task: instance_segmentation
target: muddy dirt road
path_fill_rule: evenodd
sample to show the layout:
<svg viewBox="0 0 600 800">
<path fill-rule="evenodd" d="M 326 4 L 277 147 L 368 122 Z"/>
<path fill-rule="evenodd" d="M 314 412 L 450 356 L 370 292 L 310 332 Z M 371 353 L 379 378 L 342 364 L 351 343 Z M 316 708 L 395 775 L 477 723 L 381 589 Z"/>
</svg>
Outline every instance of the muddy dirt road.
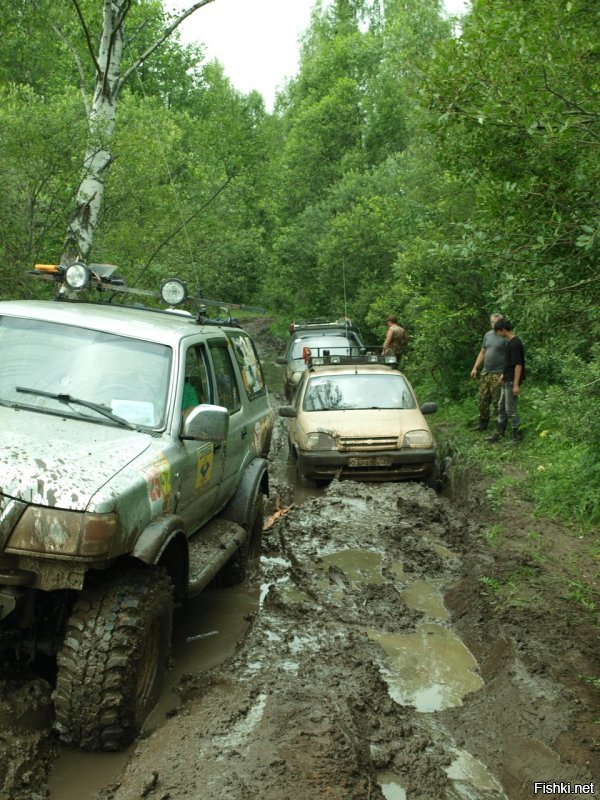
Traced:
<svg viewBox="0 0 600 800">
<path fill-rule="evenodd" d="M 125 753 L 116 756 L 66 753 L 59 749 L 49 727 L 52 717 L 49 682 L 4 663 L 0 688 L 0 800 L 139 800 L 184 800 L 315 800 L 400 800 L 525 800 L 534 797 L 534 781 L 591 785 L 600 796 L 599 705 L 596 687 L 576 676 L 597 675 L 598 629 L 585 623 L 569 624 L 550 607 L 501 610 L 482 592 L 481 576 L 502 574 L 524 558 L 515 545 L 494 558 L 482 542 L 485 510 L 472 501 L 467 480 L 455 485 L 455 500 L 417 484 L 332 483 L 325 491 L 295 480 L 293 465 L 288 462 L 285 421 L 278 418 L 273 441 L 269 514 L 259 569 L 247 587 L 214 590 L 184 611 L 169 681 L 177 689 L 152 718 L 147 734 Z M 271 366 L 276 351 L 263 326 L 256 331 L 266 366 Z M 269 370 L 274 405 L 278 405 L 277 372 Z"/>
</svg>

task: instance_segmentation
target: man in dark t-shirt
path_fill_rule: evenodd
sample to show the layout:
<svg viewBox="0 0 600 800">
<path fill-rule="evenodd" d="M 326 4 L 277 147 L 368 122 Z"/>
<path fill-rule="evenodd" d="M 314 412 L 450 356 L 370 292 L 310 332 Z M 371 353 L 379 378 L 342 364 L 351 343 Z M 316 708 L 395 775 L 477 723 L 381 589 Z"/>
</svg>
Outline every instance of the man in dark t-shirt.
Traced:
<svg viewBox="0 0 600 800">
<path fill-rule="evenodd" d="M 517 409 L 517 402 L 522 383 L 525 378 L 525 354 L 523 344 L 519 337 L 513 332 L 511 323 L 505 319 L 499 319 L 494 324 L 494 331 L 506 341 L 505 357 L 501 379 L 501 391 L 498 408 L 497 430 L 492 436 L 488 437 L 488 441 L 493 442 L 500 441 L 506 430 L 509 419 L 510 420 L 512 433 L 510 443 L 515 443 L 521 440 L 520 419 Z"/>
</svg>

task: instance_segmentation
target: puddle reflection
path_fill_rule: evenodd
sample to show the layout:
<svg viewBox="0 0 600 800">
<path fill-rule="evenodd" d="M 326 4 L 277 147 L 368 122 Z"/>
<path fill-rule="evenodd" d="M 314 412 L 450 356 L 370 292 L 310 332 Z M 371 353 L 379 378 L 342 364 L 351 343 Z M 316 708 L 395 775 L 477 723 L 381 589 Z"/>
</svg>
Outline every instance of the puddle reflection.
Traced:
<svg viewBox="0 0 600 800">
<path fill-rule="evenodd" d="M 406 791 L 399 782 L 399 777 L 394 773 L 388 772 L 378 773 L 377 780 L 381 787 L 382 792 L 386 800 L 406 800 Z"/>
<path fill-rule="evenodd" d="M 433 620 L 446 620 L 451 616 L 445 607 L 439 589 L 443 585 L 443 581 L 437 580 L 417 580 L 400 593 L 404 601 L 409 608 L 422 611 L 427 618 Z"/>
<path fill-rule="evenodd" d="M 441 625 L 433 623 L 422 623 L 412 634 L 389 634 L 367 629 L 369 637 L 380 644 L 387 656 L 388 664 L 384 674 L 392 699 L 401 705 L 411 705 L 421 712 L 432 712 L 462 704 L 462 699 L 467 693 L 475 691 L 483 686 L 483 681 L 477 673 L 478 665 L 471 653 L 453 632 Z"/>
<path fill-rule="evenodd" d="M 323 563 L 326 569 L 330 564 L 339 567 L 351 582 L 380 585 L 385 582 L 381 573 L 382 557 L 380 553 L 358 549 L 349 549 L 342 551 L 338 551 L 322 557 Z"/>
</svg>

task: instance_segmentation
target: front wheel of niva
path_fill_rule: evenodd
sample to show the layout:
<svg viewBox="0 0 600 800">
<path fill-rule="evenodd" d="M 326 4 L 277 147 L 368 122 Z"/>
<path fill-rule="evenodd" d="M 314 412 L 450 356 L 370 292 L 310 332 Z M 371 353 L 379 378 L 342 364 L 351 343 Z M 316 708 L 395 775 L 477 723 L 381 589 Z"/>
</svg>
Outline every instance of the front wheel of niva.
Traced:
<svg viewBox="0 0 600 800">
<path fill-rule="evenodd" d="M 58 673 L 53 697 L 55 708 L 55 727 L 62 741 L 69 745 L 91 751 L 118 750 L 130 743 L 140 731 L 145 719 L 157 701 L 169 658 L 173 607 L 172 584 L 165 570 L 155 567 L 136 567 L 123 570 L 113 575 L 98 578 L 81 592 L 68 621 L 63 645 L 57 657 Z"/>
</svg>

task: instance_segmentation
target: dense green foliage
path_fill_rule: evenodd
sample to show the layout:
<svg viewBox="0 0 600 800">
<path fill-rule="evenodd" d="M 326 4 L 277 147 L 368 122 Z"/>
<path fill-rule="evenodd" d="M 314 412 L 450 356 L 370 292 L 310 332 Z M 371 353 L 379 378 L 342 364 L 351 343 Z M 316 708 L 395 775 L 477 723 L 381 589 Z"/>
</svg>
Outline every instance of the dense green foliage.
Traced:
<svg viewBox="0 0 600 800">
<path fill-rule="evenodd" d="M 410 333 L 408 370 L 430 397 L 459 403 L 473 394 L 469 374 L 491 311 L 499 310 L 512 319 L 527 348 L 529 377 L 521 402 L 528 438 L 544 454 L 546 467 L 533 476 L 539 502 L 589 521 L 598 518 L 600 424 L 596 410 L 600 388 L 598 234 L 600 216 L 597 189 L 600 180 L 598 79 L 600 6 L 591 0 L 476 0 L 459 28 L 443 14 L 441 0 L 335 0 L 317 5 L 303 40 L 299 73 L 278 96 L 274 113 L 268 114 L 259 95 L 241 96 L 231 85 L 218 63 L 205 63 L 200 47 L 183 46 L 175 34 L 133 75 L 119 101 L 116 132 L 104 206 L 94 241 L 93 260 L 120 264 L 130 282 L 146 287 L 175 272 L 211 297 L 269 306 L 282 332 L 292 316 L 349 315 L 358 321 L 368 341 L 381 343 L 386 315 L 396 313 Z M 23 273 L 33 262 L 58 259 L 79 178 L 86 137 L 86 111 L 81 92 L 93 86 L 93 71 L 73 6 L 44 0 L 13 0 L 0 20 L 0 248 L 0 287 L 4 297 L 25 293 Z M 124 66 L 132 63 L 167 22 L 160 0 L 136 0 L 129 18 Z M 99 0 L 80 0 L 93 37 L 99 33 L 101 10 Z"/>
</svg>

